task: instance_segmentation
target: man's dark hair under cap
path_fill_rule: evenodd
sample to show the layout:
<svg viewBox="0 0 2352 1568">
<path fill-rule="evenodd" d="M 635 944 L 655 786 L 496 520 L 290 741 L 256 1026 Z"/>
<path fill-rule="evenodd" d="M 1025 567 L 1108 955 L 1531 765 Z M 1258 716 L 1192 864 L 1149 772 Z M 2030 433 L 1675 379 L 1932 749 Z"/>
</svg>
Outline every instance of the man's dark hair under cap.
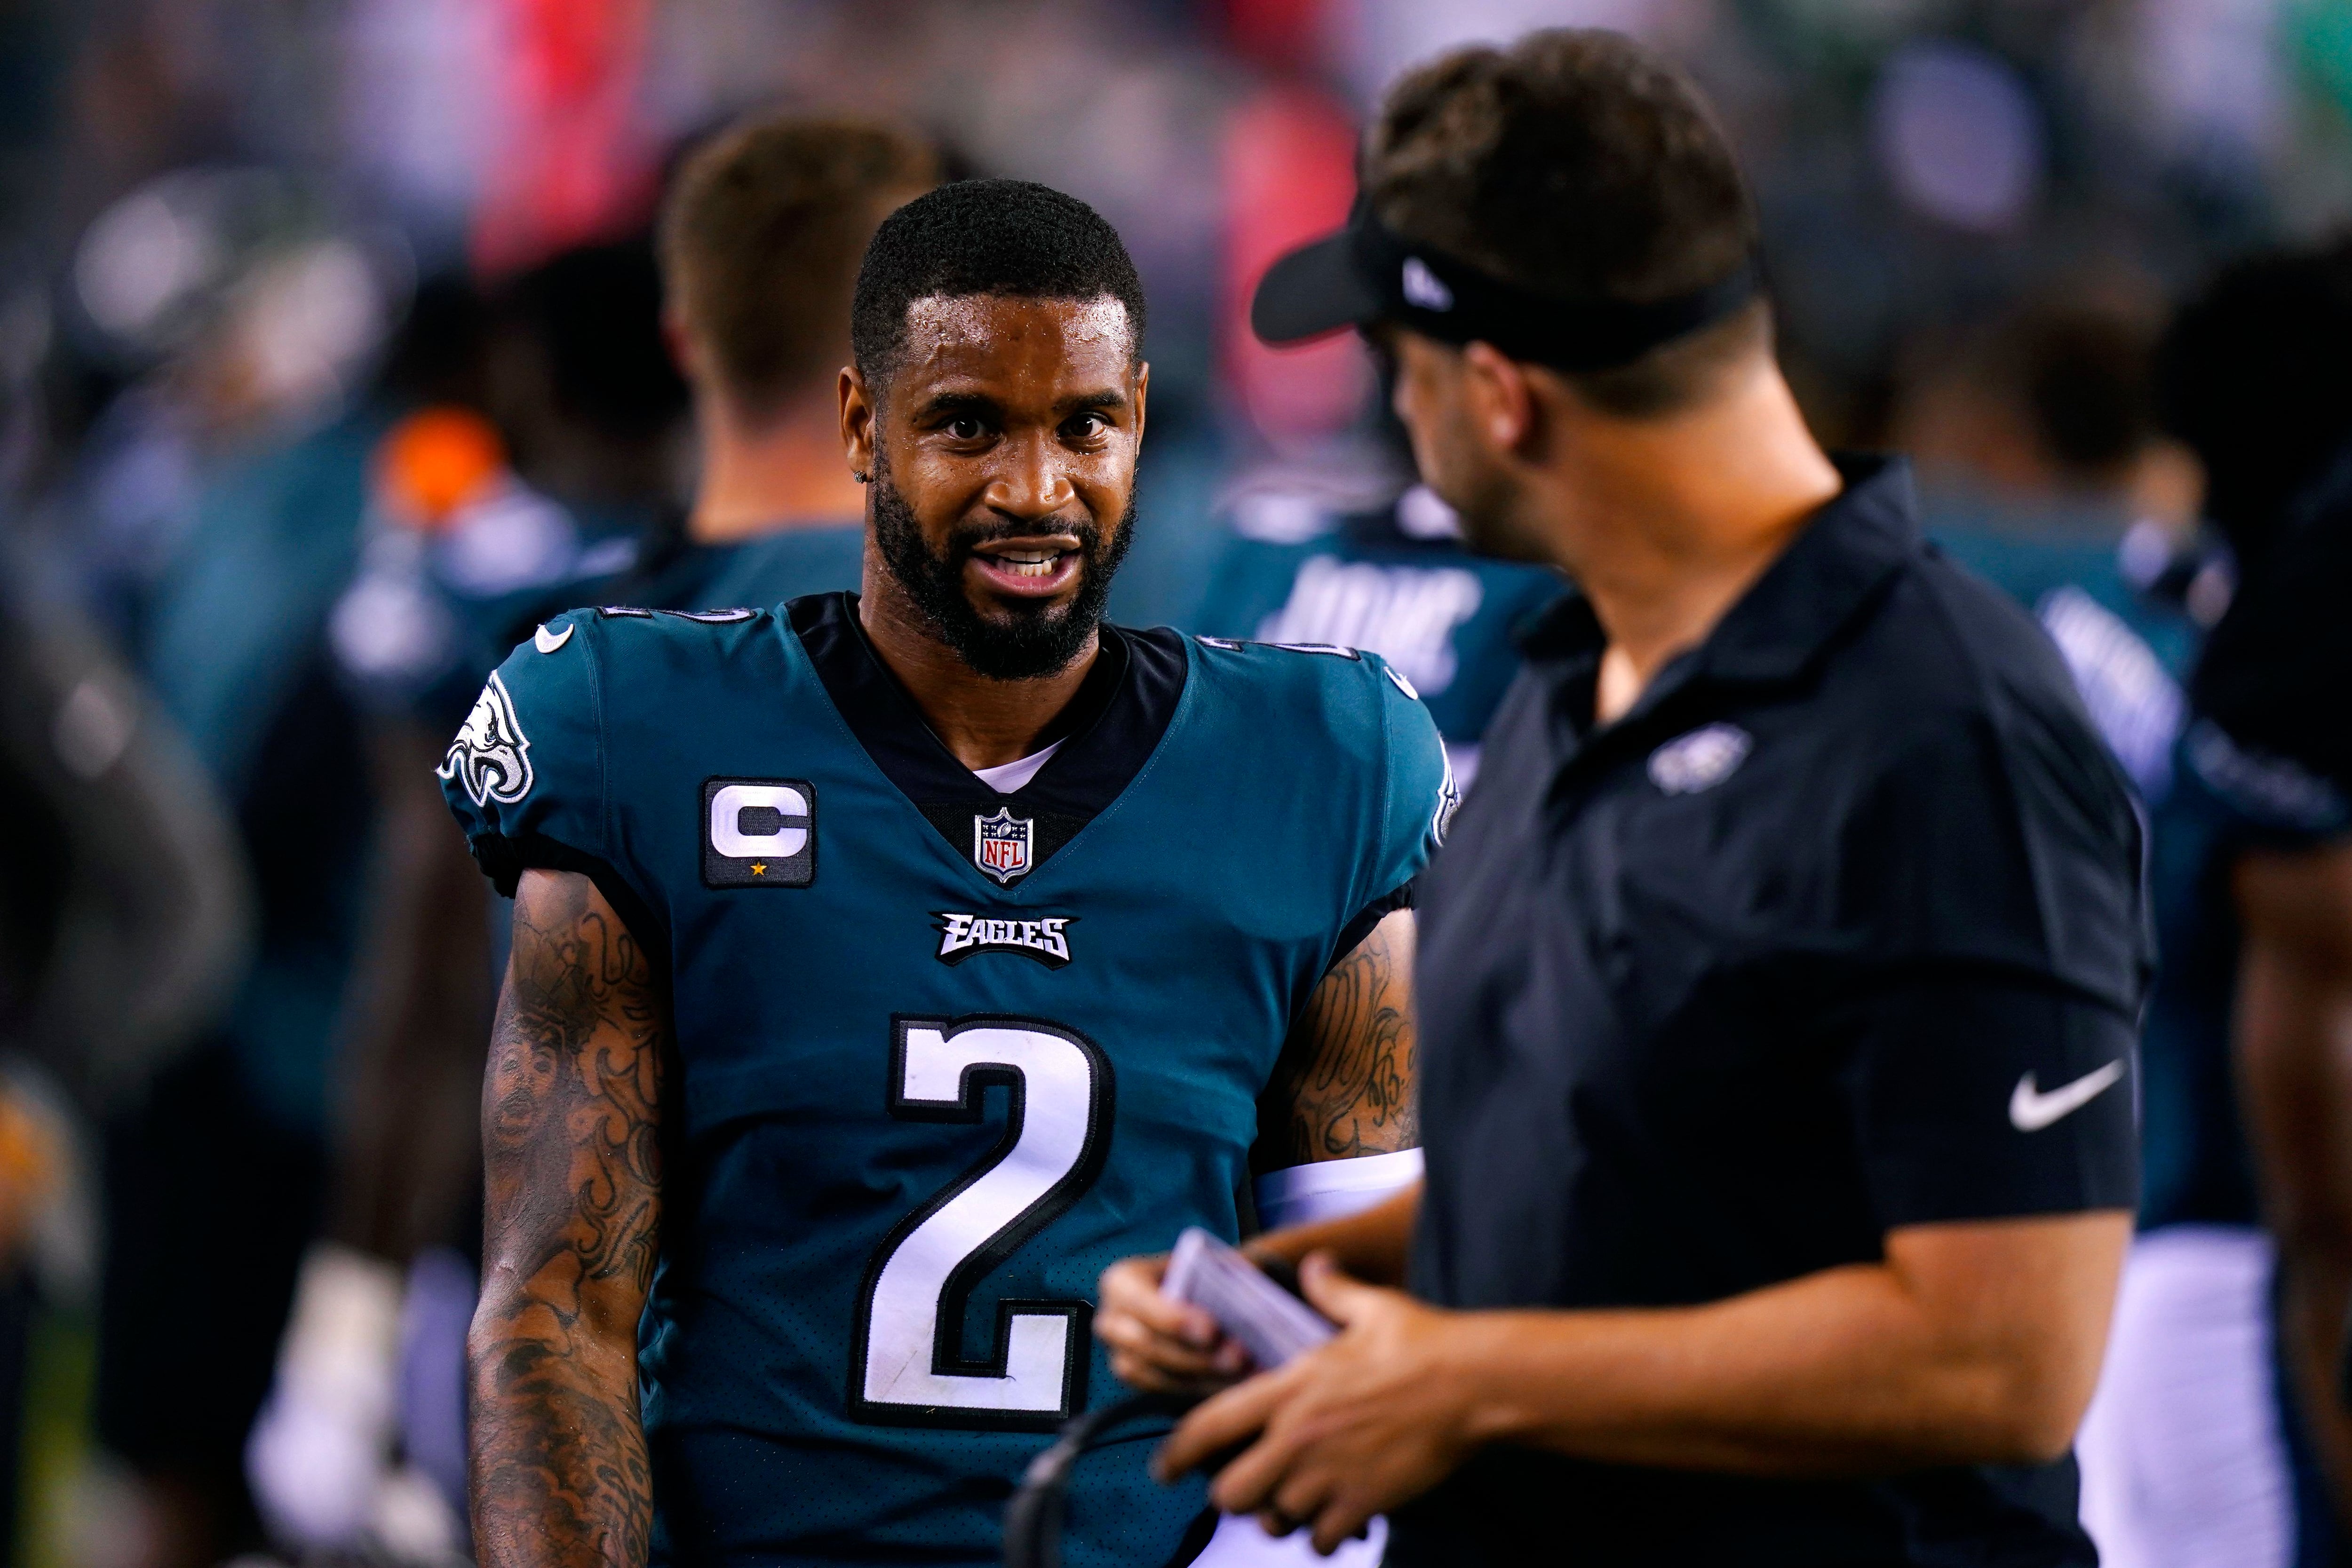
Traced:
<svg viewBox="0 0 2352 1568">
<path fill-rule="evenodd" d="M 1120 301 L 1129 318 L 1135 352 L 1140 352 L 1147 313 L 1140 278 L 1117 231 L 1087 203 L 1040 183 L 1009 179 L 984 179 L 943 185 L 901 206 L 883 222 L 867 248 L 856 282 L 852 315 L 852 350 L 856 367 L 870 382 L 887 377 L 905 344 L 909 306 L 925 298 L 997 295 L 1028 298 L 1089 300 L 1108 296 Z"/>
</svg>

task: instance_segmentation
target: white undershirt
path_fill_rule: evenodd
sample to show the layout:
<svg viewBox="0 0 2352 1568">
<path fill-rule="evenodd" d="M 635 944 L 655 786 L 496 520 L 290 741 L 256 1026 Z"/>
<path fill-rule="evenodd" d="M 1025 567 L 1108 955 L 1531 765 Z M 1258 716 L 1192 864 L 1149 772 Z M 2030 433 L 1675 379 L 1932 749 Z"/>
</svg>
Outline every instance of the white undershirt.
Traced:
<svg viewBox="0 0 2352 1568">
<path fill-rule="evenodd" d="M 991 768 L 972 769 L 974 776 L 1000 794 L 1011 794 L 1018 791 L 1030 782 L 1055 753 L 1062 742 L 1057 740 L 1039 751 L 1018 760 Z"/>
</svg>

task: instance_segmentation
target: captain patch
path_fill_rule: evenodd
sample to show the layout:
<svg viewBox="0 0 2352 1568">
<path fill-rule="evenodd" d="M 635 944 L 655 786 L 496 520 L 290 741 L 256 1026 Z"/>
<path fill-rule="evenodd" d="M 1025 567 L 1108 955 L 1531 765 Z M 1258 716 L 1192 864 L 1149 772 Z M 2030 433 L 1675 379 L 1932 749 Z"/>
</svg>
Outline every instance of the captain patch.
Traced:
<svg viewBox="0 0 2352 1568">
<path fill-rule="evenodd" d="M 705 780 L 702 791 L 702 879 L 706 887 L 807 887 L 814 882 L 816 855 L 815 792 L 810 781 L 800 779 L 715 778 Z"/>
</svg>

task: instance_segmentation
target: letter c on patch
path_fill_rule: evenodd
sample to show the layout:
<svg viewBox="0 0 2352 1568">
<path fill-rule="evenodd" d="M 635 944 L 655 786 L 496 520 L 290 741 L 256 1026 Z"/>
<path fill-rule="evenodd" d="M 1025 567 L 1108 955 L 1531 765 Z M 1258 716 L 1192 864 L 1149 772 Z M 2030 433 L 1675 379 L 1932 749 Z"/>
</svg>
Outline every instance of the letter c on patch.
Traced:
<svg viewBox="0 0 2352 1568">
<path fill-rule="evenodd" d="M 733 784 L 719 789 L 712 796 L 709 810 L 709 830 L 711 847 L 721 855 L 738 859 L 763 856 L 785 859 L 799 853 L 808 844 L 810 807 L 806 799 L 796 789 L 779 785 Z M 749 835 L 741 831 L 740 818 L 745 810 L 768 809 L 787 821 L 775 832 Z"/>
</svg>

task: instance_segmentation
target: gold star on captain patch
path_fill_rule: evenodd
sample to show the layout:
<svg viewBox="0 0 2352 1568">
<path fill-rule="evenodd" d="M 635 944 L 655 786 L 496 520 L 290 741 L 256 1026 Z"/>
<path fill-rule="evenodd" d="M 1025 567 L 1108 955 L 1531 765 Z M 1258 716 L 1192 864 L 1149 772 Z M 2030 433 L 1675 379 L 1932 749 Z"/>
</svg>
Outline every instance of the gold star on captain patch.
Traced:
<svg viewBox="0 0 2352 1568">
<path fill-rule="evenodd" d="M 766 868 L 764 862 L 754 862 L 751 867 L 751 873 L 755 876 L 763 875 Z"/>
</svg>

